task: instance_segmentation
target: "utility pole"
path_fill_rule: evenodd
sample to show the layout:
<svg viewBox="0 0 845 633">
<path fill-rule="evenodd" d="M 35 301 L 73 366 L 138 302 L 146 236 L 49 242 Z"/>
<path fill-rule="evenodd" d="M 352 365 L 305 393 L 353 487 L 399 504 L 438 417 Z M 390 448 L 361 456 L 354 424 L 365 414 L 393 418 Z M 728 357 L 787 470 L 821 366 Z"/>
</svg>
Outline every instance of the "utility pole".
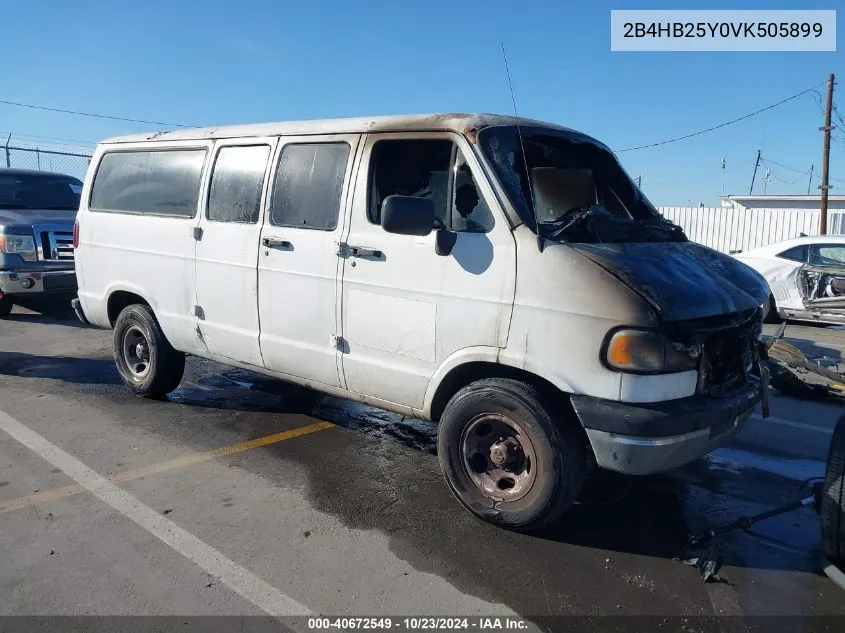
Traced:
<svg viewBox="0 0 845 633">
<path fill-rule="evenodd" d="M 763 178 L 764 182 L 764 190 L 763 194 L 765 195 L 767 190 L 767 185 L 770 179 L 771 174 L 770 169 L 767 168 Z"/>
<path fill-rule="evenodd" d="M 807 195 L 809 196 L 810 194 L 812 182 L 813 177 L 814 165 L 811 165 L 809 180 L 808 184 Z"/>
<path fill-rule="evenodd" d="M 749 191 L 749 195 L 752 195 L 753 191 L 753 188 L 755 180 L 758 167 L 760 162 L 761 156 L 761 150 L 758 150 L 753 173 L 751 184 Z"/>
<path fill-rule="evenodd" d="M 637 188 L 641 188 L 641 182 L 642 178 L 641 174 L 637 176 L 636 182 Z"/>
<path fill-rule="evenodd" d="M 833 72 L 829 75 L 825 109 L 825 124 L 820 130 L 824 131 L 824 144 L 822 173 L 820 218 L 819 233 L 824 236 L 827 232 L 827 223 L 829 179 L 830 140 L 832 127 L 831 122 L 831 116 L 833 93 L 835 78 Z"/>
</svg>

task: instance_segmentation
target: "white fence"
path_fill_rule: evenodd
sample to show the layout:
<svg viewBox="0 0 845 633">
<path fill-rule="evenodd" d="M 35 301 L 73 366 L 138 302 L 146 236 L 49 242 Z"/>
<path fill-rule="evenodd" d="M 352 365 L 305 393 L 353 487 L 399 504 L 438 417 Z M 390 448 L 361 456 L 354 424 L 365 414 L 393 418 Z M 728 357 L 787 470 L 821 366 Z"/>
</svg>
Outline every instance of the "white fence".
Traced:
<svg viewBox="0 0 845 633">
<path fill-rule="evenodd" d="M 739 208 L 659 207 L 659 211 L 663 216 L 682 227 L 689 239 L 725 253 L 744 251 L 798 236 L 802 233 L 809 235 L 818 235 L 819 210 L 764 208 L 745 209 Z M 829 210 L 828 217 L 828 234 L 845 234 L 845 210 Z"/>
</svg>

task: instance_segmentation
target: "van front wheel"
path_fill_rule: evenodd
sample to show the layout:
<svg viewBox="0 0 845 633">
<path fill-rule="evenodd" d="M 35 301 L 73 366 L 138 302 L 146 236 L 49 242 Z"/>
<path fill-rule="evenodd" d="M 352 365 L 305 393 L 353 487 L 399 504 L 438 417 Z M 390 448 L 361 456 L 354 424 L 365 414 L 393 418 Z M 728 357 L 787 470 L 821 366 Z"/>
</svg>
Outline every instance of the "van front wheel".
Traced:
<svg viewBox="0 0 845 633">
<path fill-rule="evenodd" d="M 570 420 L 554 420 L 550 404 L 540 390 L 528 384 L 512 379 L 492 378 L 476 381 L 458 392 L 446 406 L 439 424 L 437 446 L 440 465 L 449 487 L 460 503 L 473 514 L 496 525 L 520 531 L 534 531 L 556 520 L 574 504 L 584 482 L 586 467 L 586 440 Z"/>
<path fill-rule="evenodd" d="M 151 309 L 145 305 L 135 304 L 123 309 L 116 320 L 113 340 L 115 364 L 124 383 L 137 395 L 147 398 L 162 398 L 178 386 L 183 376 L 185 360 L 185 355 L 172 347 L 164 335 Z"/>
</svg>

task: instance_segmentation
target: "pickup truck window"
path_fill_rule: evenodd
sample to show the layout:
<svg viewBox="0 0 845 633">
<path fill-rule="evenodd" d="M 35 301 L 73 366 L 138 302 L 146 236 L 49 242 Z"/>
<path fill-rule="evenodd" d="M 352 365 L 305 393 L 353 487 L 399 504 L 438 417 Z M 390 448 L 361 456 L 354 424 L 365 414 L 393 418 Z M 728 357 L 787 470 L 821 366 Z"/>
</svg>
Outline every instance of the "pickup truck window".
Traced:
<svg viewBox="0 0 845 633">
<path fill-rule="evenodd" d="M 14 172 L 0 173 L 0 208 L 4 209 L 27 210 L 77 210 L 79 206 L 82 182 L 72 177 L 46 173 Z"/>
</svg>

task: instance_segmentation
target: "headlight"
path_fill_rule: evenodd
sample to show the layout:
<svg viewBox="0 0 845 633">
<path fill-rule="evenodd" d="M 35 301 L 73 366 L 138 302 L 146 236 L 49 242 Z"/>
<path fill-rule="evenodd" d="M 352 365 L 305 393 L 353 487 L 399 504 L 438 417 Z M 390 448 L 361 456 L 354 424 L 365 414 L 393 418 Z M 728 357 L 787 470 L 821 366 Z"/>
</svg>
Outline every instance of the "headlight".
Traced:
<svg viewBox="0 0 845 633">
<path fill-rule="evenodd" d="M 611 333 L 605 345 L 605 361 L 610 367 L 620 371 L 642 373 L 663 373 L 692 370 L 696 369 L 701 349 L 697 346 L 683 346 L 673 343 L 660 333 L 646 330 L 622 329 Z"/>
<path fill-rule="evenodd" d="M 0 235 L 0 252 L 18 254 L 26 261 L 37 261 L 37 255 L 34 238 L 32 236 L 20 235 Z"/>
</svg>

